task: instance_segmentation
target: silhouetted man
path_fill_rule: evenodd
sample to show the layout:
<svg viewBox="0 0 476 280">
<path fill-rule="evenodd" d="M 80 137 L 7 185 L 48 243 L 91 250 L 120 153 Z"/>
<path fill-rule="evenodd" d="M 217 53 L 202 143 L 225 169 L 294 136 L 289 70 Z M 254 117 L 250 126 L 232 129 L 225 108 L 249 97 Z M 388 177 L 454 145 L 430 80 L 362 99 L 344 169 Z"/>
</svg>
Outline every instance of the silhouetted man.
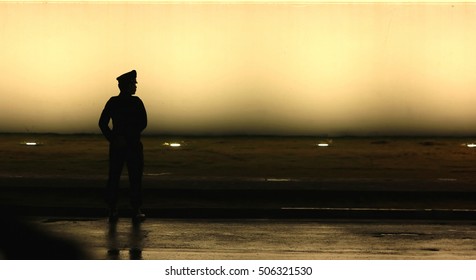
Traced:
<svg viewBox="0 0 476 280">
<path fill-rule="evenodd" d="M 133 211 L 133 222 L 140 222 L 145 220 L 145 216 L 141 211 L 142 198 L 141 193 L 143 166 L 143 147 L 140 139 L 141 133 L 147 126 L 147 116 L 145 108 L 140 98 L 133 96 L 137 90 L 136 82 L 137 72 L 134 70 L 118 77 L 117 79 L 120 92 L 118 96 L 111 97 L 103 110 L 99 120 L 99 126 L 103 134 L 109 142 L 109 175 L 106 193 L 106 198 L 109 208 L 109 222 L 116 222 L 118 218 L 117 205 L 120 177 L 125 162 L 128 169 L 130 187 L 130 200 Z M 109 123 L 112 118 L 112 129 L 109 127 Z"/>
</svg>

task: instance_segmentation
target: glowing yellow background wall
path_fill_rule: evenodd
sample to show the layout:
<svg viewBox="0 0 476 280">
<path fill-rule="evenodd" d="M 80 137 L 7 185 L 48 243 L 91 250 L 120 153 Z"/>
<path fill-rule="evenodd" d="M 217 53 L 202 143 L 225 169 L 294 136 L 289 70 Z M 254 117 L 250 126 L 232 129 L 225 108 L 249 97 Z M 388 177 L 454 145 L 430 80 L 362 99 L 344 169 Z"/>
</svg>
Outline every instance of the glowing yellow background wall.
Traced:
<svg viewBox="0 0 476 280">
<path fill-rule="evenodd" d="M 332 135 L 427 134 L 450 135 L 476 133 L 476 5 L 471 3 L 421 4 L 388 4 L 262 3 L 135 3 L 115 2 L 52 3 L 4 2 L 0 4 L 0 59 L 2 67 L 0 78 L 0 132 L 98 132 L 97 120 L 107 98 L 118 93 L 116 77 L 135 68 L 138 72 L 138 94 L 145 103 L 149 116 L 148 133 L 208 134 L 325 134 Z"/>
</svg>

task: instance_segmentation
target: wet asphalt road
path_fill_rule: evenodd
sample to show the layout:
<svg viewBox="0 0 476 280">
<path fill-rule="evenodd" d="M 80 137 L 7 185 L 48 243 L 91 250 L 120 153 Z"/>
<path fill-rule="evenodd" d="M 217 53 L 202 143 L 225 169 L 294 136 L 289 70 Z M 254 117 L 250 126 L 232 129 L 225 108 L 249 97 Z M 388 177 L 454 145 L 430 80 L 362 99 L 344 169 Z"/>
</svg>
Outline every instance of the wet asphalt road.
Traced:
<svg viewBox="0 0 476 280">
<path fill-rule="evenodd" d="M 94 259 L 194 260 L 209 259 L 234 260 L 266 260 L 280 259 L 335 260 L 339 259 L 358 260 L 379 260 L 388 259 L 421 260 L 476 259 L 476 223 L 471 221 L 417 220 L 335 220 L 299 219 L 295 220 L 255 219 L 148 219 L 142 225 L 134 226 L 129 219 L 123 218 L 115 225 L 110 225 L 105 218 L 73 218 L 35 217 L 31 222 L 43 230 L 59 236 L 74 240 Z"/>
</svg>

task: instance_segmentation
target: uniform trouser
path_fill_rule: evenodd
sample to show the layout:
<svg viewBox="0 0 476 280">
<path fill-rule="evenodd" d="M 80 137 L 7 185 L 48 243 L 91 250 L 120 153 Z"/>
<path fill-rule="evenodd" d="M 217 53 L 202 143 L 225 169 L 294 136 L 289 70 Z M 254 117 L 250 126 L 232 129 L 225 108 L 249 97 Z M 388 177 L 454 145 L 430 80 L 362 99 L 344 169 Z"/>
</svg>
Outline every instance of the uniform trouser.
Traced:
<svg viewBox="0 0 476 280">
<path fill-rule="evenodd" d="M 119 191 L 119 184 L 124 162 L 127 166 L 130 186 L 130 200 L 131 206 L 135 209 L 139 208 L 142 203 L 142 196 L 141 192 L 144 161 L 143 160 L 143 147 L 141 142 L 131 145 L 130 144 L 125 147 L 115 147 L 110 144 L 109 151 L 109 176 L 106 191 L 106 200 L 110 208 L 115 208 L 117 204 Z"/>
</svg>

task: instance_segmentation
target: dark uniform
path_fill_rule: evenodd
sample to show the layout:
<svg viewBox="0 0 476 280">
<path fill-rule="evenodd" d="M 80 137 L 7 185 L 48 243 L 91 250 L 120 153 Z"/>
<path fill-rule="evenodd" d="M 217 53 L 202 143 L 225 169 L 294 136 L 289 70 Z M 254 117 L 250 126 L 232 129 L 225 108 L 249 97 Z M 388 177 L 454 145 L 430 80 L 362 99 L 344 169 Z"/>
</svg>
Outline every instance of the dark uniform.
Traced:
<svg viewBox="0 0 476 280">
<path fill-rule="evenodd" d="M 141 133 L 147 126 L 147 116 L 145 108 L 140 98 L 134 96 L 136 88 L 136 72 L 135 70 L 122 75 L 117 78 L 121 91 L 119 95 L 110 98 L 102 112 L 99 121 L 99 126 L 103 134 L 109 142 L 109 175 L 106 193 L 106 199 L 110 209 L 115 209 L 118 198 L 119 183 L 124 163 L 127 164 L 130 186 L 131 190 L 130 195 L 130 201 L 133 208 L 136 213 L 140 213 L 140 209 L 142 202 L 141 189 L 143 168 L 144 164 L 143 159 L 143 147 L 140 139 Z M 109 126 L 109 123 L 112 118 L 112 130 Z"/>
</svg>

